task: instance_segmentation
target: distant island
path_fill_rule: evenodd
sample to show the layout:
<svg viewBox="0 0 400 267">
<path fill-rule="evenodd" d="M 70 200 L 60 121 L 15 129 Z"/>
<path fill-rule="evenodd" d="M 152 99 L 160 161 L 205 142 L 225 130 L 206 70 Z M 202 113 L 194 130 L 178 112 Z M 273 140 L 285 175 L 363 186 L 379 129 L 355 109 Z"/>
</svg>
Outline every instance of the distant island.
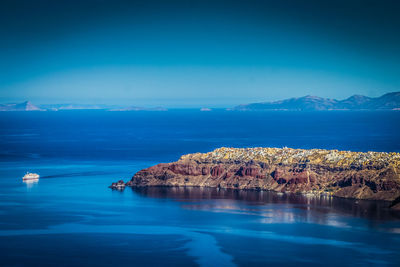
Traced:
<svg viewBox="0 0 400 267">
<path fill-rule="evenodd" d="M 230 110 L 245 111 L 276 110 L 312 111 L 329 110 L 400 110 L 400 92 L 391 92 L 375 98 L 360 95 L 355 95 L 343 100 L 339 100 L 314 96 L 306 96 L 297 98 L 293 98 L 271 102 L 265 102 L 245 104 L 240 105 L 233 108 Z"/>
<path fill-rule="evenodd" d="M 134 106 L 124 107 L 112 105 L 101 105 L 79 104 L 58 104 L 36 105 L 33 104 L 29 101 L 24 101 L 26 102 L 18 103 L 0 104 L 0 111 L 55 111 L 78 110 L 94 110 L 117 111 L 167 111 L 167 109 L 162 107 L 142 107 Z"/>
<path fill-rule="evenodd" d="M 1 104 L 0 105 L 0 111 L 43 111 L 46 109 L 41 109 L 41 108 L 35 105 L 28 101 L 24 101 L 26 102 L 19 103 Z"/>
<path fill-rule="evenodd" d="M 301 193 L 305 194 L 334 196 L 346 198 L 393 201 L 399 201 L 400 193 L 400 153 L 370 152 L 365 153 L 345 151 L 316 149 L 266 148 L 227 148 L 223 147 L 208 153 L 199 153 L 184 155 L 176 162 L 159 164 L 137 172 L 128 183 L 120 181 L 110 186 L 115 189 L 122 189 L 126 186 L 138 187 L 157 186 L 187 186 L 235 189 L 269 190 L 284 193 Z M 394 207 L 400 209 L 400 205 L 396 202 Z"/>
<path fill-rule="evenodd" d="M 111 111 L 167 111 L 167 109 L 162 107 L 147 108 L 135 106 L 131 106 L 131 107 L 120 108 L 110 109 L 107 110 Z"/>
<path fill-rule="evenodd" d="M 361 95 L 355 95 L 343 100 L 339 100 L 328 98 L 324 98 L 316 96 L 307 96 L 270 102 L 264 102 L 245 104 L 226 109 L 233 111 L 253 111 L 276 110 L 299 111 L 313 111 L 336 110 L 400 110 L 400 92 L 391 92 L 375 98 Z M 122 106 L 118 105 L 101 105 L 79 104 L 57 104 L 35 105 L 28 101 L 19 103 L 0 104 L 0 111 L 49 111 L 72 110 L 95 110 L 118 111 L 167 111 L 168 109 L 161 107 Z M 203 107 L 199 111 L 212 111 L 212 109 Z"/>
</svg>

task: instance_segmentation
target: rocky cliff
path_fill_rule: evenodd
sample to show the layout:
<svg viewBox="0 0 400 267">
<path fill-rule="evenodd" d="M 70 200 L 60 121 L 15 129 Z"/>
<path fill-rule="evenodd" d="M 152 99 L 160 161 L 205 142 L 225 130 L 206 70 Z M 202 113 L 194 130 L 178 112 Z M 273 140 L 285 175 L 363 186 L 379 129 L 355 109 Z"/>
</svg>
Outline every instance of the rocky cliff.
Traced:
<svg viewBox="0 0 400 267">
<path fill-rule="evenodd" d="M 287 192 L 311 194 L 327 194 L 340 197 L 361 199 L 382 200 L 392 201 L 400 196 L 400 153 L 366 152 L 367 153 L 344 151 L 313 149 L 309 150 L 285 148 L 220 148 L 208 153 L 199 153 L 184 155 L 176 162 L 159 164 L 137 172 L 126 185 L 135 187 L 154 186 L 193 186 L 241 189 L 270 190 L 280 192 Z"/>
</svg>

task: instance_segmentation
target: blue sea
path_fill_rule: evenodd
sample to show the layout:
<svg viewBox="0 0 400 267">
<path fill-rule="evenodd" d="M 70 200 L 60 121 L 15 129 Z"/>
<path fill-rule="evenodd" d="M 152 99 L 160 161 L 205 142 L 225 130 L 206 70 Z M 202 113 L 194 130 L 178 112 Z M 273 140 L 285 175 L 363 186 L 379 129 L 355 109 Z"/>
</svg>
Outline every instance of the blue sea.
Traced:
<svg viewBox="0 0 400 267">
<path fill-rule="evenodd" d="M 400 152 L 400 112 L 361 112 L 340 111 L 318 112 L 238 112 L 219 110 L 204 112 L 193 110 L 172 110 L 164 112 L 132 111 L 128 112 L 84 111 L 32 112 L 0 112 L 0 266 L 294 266 L 400 266 L 400 214 L 388 209 L 388 203 L 323 197 L 308 197 L 301 195 L 264 192 L 190 188 L 150 188 L 113 191 L 107 186 L 120 179 L 129 180 L 135 172 L 158 163 L 174 161 L 186 153 L 207 152 L 219 147 L 270 147 L 317 148 L 362 151 L 388 151 Z M 37 183 L 22 183 L 22 177 L 26 171 L 39 173 L 41 177 Z"/>
</svg>

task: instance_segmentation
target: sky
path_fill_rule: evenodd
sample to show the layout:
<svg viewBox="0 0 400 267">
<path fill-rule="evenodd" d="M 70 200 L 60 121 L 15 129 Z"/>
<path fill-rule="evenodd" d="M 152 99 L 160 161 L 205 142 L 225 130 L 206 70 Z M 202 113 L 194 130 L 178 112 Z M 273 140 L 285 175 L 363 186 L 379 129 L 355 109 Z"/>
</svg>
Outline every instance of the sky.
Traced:
<svg viewBox="0 0 400 267">
<path fill-rule="evenodd" d="M 70 103 L 91 104 L 113 104 L 176 107 L 228 107 L 243 103 L 267 101 L 310 95 L 341 99 L 357 94 L 375 97 L 386 93 L 400 90 L 400 1 L 337 0 L 333 1 L 307 0 L 258 1 L 254 0 L 173 1 L 67 0 L 48 1 L 40 0 L 0 0 L 0 103 L 29 100 L 36 104 Z"/>
</svg>

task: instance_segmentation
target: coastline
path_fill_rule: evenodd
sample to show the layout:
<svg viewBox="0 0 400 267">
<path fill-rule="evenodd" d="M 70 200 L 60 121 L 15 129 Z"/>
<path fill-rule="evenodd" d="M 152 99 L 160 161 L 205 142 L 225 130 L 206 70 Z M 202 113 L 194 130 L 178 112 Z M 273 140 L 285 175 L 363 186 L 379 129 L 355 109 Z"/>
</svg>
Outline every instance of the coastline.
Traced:
<svg viewBox="0 0 400 267">
<path fill-rule="evenodd" d="M 400 153 L 372 152 L 358 152 L 316 149 L 266 148 L 227 148 L 223 147 L 207 153 L 198 153 L 183 155 L 177 162 L 163 163 L 139 171 L 126 183 L 121 180 L 117 183 L 113 183 L 110 187 L 116 189 L 122 189 L 126 186 L 138 187 L 159 186 L 185 186 L 251 190 L 262 191 L 271 191 L 279 193 L 297 193 L 312 196 L 323 196 L 356 199 L 392 201 L 400 196 L 400 179 L 399 175 Z"/>
</svg>

